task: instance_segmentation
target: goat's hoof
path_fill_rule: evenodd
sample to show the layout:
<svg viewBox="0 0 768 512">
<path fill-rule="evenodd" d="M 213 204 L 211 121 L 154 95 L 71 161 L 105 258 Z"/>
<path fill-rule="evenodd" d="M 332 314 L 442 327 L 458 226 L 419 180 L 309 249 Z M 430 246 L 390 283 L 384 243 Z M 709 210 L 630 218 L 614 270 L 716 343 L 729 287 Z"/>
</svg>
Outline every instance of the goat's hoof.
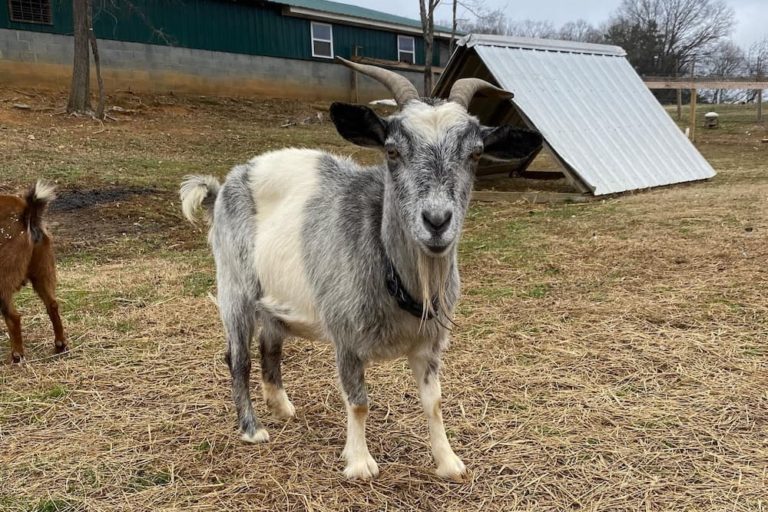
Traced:
<svg viewBox="0 0 768 512">
<path fill-rule="evenodd" d="M 466 467 L 460 458 L 455 455 L 453 455 L 439 464 L 436 473 L 439 477 L 460 482 L 466 474 Z"/>
<path fill-rule="evenodd" d="M 10 363 L 14 365 L 22 365 L 25 363 L 25 359 L 24 355 L 19 353 L 13 352 L 10 357 Z"/>
<path fill-rule="evenodd" d="M 281 419 L 289 419 L 295 416 L 295 408 L 291 402 L 286 398 L 285 400 L 277 403 L 271 402 L 267 403 L 268 407 L 273 415 Z"/>
<path fill-rule="evenodd" d="M 368 454 L 365 455 L 353 460 L 349 459 L 344 472 L 345 477 L 350 480 L 371 480 L 379 474 L 378 466 L 374 459 Z"/>
<path fill-rule="evenodd" d="M 290 401 L 284 388 L 275 386 L 274 384 L 268 383 L 263 383 L 263 396 L 267 406 L 271 413 L 278 418 L 283 419 L 287 419 L 292 418 L 295 414 L 295 408 Z"/>
<path fill-rule="evenodd" d="M 241 439 L 246 442 L 251 443 L 265 443 L 269 441 L 269 435 L 266 429 L 261 428 L 250 434 L 247 432 L 243 432 L 241 435 Z"/>
<path fill-rule="evenodd" d="M 69 347 L 67 343 L 66 342 L 62 342 L 56 341 L 54 347 L 54 353 L 57 354 L 63 354 L 68 352 L 69 351 Z"/>
</svg>

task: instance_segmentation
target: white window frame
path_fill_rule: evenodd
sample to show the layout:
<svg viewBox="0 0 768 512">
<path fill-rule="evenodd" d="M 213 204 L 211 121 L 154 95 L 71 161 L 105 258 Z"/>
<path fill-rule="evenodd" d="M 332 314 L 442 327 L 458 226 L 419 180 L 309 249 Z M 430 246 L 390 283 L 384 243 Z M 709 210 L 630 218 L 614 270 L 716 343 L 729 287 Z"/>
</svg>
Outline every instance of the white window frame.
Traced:
<svg viewBox="0 0 768 512">
<path fill-rule="evenodd" d="M 333 59 L 335 54 L 334 55 L 333 38 L 333 26 L 329 24 L 312 21 L 311 24 L 311 35 L 312 47 L 311 49 L 313 57 L 320 58 Z M 319 42 L 330 43 L 330 55 L 321 55 L 315 53 L 315 48 L 314 44 L 316 41 Z M 315 37 L 315 26 L 323 26 L 328 27 L 330 34 L 330 39 L 326 39 Z"/>
<path fill-rule="evenodd" d="M 398 34 L 397 39 L 398 62 L 403 62 L 401 59 L 401 54 L 409 54 L 412 56 L 412 60 L 411 64 L 416 64 L 415 53 L 416 48 L 415 39 L 413 36 L 402 35 Z M 400 43 L 401 39 L 410 39 L 412 43 L 413 50 L 401 50 Z"/>
</svg>

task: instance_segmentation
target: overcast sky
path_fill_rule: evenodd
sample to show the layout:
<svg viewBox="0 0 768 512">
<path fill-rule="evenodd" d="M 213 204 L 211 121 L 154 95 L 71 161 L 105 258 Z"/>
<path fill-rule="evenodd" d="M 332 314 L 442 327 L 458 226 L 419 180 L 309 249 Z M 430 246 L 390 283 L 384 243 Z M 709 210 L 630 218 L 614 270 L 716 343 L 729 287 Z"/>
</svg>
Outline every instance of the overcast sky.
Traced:
<svg viewBox="0 0 768 512">
<path fill-rule="evenodd" d="M 557 28 L 566 22 L 582 18 L 596 25 L 605 20 L 616 10 L 622 0 L 483 0 L 488 9 L 502 8 L 509 20 L 522 20 L 526 19 L 551 21 Z M 768 35 L 768 0 L 726 0 L 735 9 L 737 22 L 733 36 L 734 42 L 745 48 Z M 419 17 L 418 0 L 337 0 L 345 3 L 349 3 L 416 19 Z M 439 6 L 435 17 L 437 22 L 451 20 L 451 0 L 443 0 L 443 5 Z"/>
</svg>

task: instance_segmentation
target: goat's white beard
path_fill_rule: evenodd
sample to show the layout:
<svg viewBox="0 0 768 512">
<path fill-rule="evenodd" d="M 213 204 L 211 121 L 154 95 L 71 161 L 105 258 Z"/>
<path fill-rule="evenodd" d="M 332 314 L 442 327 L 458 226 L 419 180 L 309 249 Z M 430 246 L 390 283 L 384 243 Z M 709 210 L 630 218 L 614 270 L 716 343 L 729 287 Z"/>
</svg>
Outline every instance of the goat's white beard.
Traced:
<svg viewBox="0 0 768 512">
<path fill-rule="evenodd" d="M 432 296 L 437 296 L 437 300 L 440 311 L 445 315 L 448 315 L 448 309 L 446 297 L 446 289 L 451 267 L 450 263 L 451 259 L 449 255 L 438 257 L 432 257 L 428 256 L 419 250 L 417 260 L 417 273 L 420 287 L 422 302 L 422 307 L 421 328 L 429 315 L 437 316 L 438 312 L 433 309 Z"/>
</svg>

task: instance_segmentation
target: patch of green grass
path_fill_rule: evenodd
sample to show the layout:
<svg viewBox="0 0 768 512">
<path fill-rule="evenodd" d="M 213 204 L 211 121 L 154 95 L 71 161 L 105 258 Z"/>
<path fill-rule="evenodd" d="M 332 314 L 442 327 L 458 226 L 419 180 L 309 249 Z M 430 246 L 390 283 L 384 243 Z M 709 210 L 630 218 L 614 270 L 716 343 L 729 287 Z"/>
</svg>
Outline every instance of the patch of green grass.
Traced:
<svg viewBox="0 0 768 512">
<path fill-rule="evenodd" d="M 515 355 L 515 359 L 517 363 L 521 366 L 530 366 L 534 364 L 539 359 L 537 355 L 533 354 L 524 353 L 520 353 Z"/>
<path fill-rule="evenodd" d="M 556 428 L 546 425 L 542 425 L 535 429 L 542 435 L 548 437 L 559 437 L 563 435 L 562 431 Z"/>
<path fill-rule="evenodd" d="M 81 509 L 80 507 L 69 501 L 62 499 L 52 498 L 39 501 L 34 507 L 29 510 L 32 512 L 73 512 Z"/>
<path fill-rule="evenodd" d="M 517 292 L 516 288 L 505 286 L 479 286 L 467 290 L 466 293 L 469 296 L 475 296 L 484 298 L 492 301 L 504 298 L 512 297 L 516 296 Z"/>
<path fill-rule="evenodd" d="M 710 300 L 709 303 L 713 305 L 723 305 L 727 307 L 731 311 L 735 313 L 739 313 L 744 311 L 746 309 L 745 305 L 731 300 L 722 296 L 718 296 Z"/>
<path fill-rule="evenodd" d="M 132 320 L 128 319 L 120 319 L 115 323 L 114 327 L 117 332 L 121 334 L 126 334 L 131 333 L 136 331 L 137 327 L 136 323 Z"/>
<path fill-rule="evenodd" d="M 613 391 L 613 394 L 617 397 L 622 398 L 631 396 L 639 393 L 642 390 L 633 384 L 626 384 Z"/>
<path fill-rule="evenodd" d="M 499 327 L 497 322 L 493 320 L 483 320 L 469 324 L 462 324 L 462 330 L 469 339 L 482 339 L 495 333 Z"/>
<path fill-rule="evenodd" d="M 208 271 L 203 272 L 196 272 L 185 277 L 183 283 L 184 294 L 199 297 L 204 296 L 213 289 L 215 281 L 215 277 L 213 273 Z"/>
<path fill-rule="evenodd" d="M 546 297 L 551 290 L 551 286 L 548 284 L 537 284 L 530 288 L 526 293 L 528 297 L 539 299 Z"/>
<path fill-rule="evenodd" d="M 167 485 L 171 480 L 171 476 L 169 472 L 163 470 L 159 471 L 142 469 L 137 472 L 132 479 L 128 482 L 127 486 L 130 491 L 139 492 L 145 489 L 157 486 Z"/>
<path fill-rule="evenodd" d="M 659 418 L 657 419 L 651 419 L 641 420 L 636 423 L 637 426 L 643 429 L 648 430 L 667 430 L 679 427 L 679 422 L 671 418 Z"/>
<path fill-rule="evenodd" d="M 469 230 L 465 235 L 459 248 L 460 259 L 463 261 L 472 262 L 485 255 L 490 255 L 506 263 L 528 268 L 535 265 L 542 258 L 543 250 L 540 246 L 539 238 L 531 229 L 530 223 L 526 220 L 503 219 L 500 221 L 495 219 L 492 223 L 486 225 L 478 214 L 474 220 L 481 228 Z"/>
<path fill-rule="evenodd" d="M 61 398 L 67 395 L 70 392 L 66 388 L 60 385 L 54 385 L 53 387 L 42 394 L 41 397 L 43 399 L 54 399 Z"/>
<path fill-rule="evenodd" d="M 751 357 L 763 357 L 768 356 L 768 349 L 764 346 L 748 346 L 743 348 L 743 355 Z"/>
<path fill-rule="evenodd" d="M 205 440 L 195 446 L 196 450 L 204 453 L 208 453 L 211 449 L 212 446 L 208 440 Z"/>
</svg>

